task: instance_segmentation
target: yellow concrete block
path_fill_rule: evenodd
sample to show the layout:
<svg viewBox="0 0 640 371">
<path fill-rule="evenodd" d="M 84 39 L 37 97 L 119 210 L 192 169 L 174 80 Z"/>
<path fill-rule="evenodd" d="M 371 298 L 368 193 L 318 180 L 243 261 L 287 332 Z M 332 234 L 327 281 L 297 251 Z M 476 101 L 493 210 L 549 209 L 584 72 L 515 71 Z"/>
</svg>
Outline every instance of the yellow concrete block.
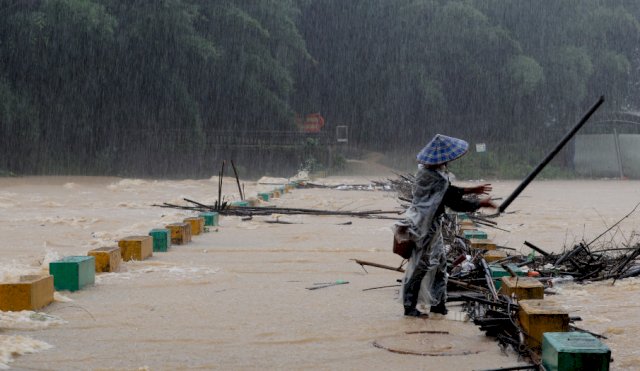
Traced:
<svg viewBox="0 0 640 371">
<path fill-rule="evenodd" d="M 122 260 L 126 261 L 133 260 L 143 260 L 153 255 L 153 240 L 151 236 L 129 236 L 117 241 L 120 248 Z"/>
<path fill-rule="evenodd" d="M 279 198 L 281 195 L 279 191 L 277 190 L 275 190 L 272 192 L 273 194 L 272 198 Z"/>
<path fill-rule="evenodd" d="M 53 301 L 54 289 L 54 281 L 53 276 L 49 275 L 44 276 L 34 275 L 20 276 L 18 282 L 8 283 L 0 283 L 0 311 L 7 311 L 37 310 L 48 305 Z"/>
<path fill-rule="evenodd" d="M 497 261 L 506 258 L 507 256 L 506 252 L 502 250 L 496 250 L 491 250 L 487 251 L 484 255 L 485 260 L 489 263 Z"/>
<path fill-rule="evenodd" d="M 165 226 L 171 231 L 171 240 L 172 244 L 179 245 L 186 244 L 191 241 L 191 223 L 173 223 Z"/>
<path fill-rule="evenodd" d="M 194 235 L 200 235 L 204 230 L 204 218 L 202 217 L 189 217 L 191 218 L 186 218 L 182 221 L 185 223 L 189 223 L 191 226 L 191 234 Z"/>
<path fill-rule="evenodd" d="M 475 223 L 472 220 L 468 219 L 464 219 L 459 222 L 459 226 L 462 227 L 473 227 L 470 229 L 475 229 L 476 227 Z"/>
<path fill-rule="evenodd" d="M 259 206 L 260 202 L 257 198 L 253 197 L 246 200 L 247 201 L 249 206 L 251 207 L 255 207 Z"/>
<path fill-rule="evenodd" d="M 475 249 L 488 250 L 496 250 L 496 244 L 491 241 L 492 240 L 484 239 L 470 239 L 470 247 Z"/>
<path fill-rule="evenodd" d="M 544 332 L 565 332 L 569 330 L 569 317 L 568 313 L 554 303 L 547 300 L 522 300 L 518 303 L 520 307 L 519 312 L 519 321 L 522 328 L 526 335 L 527 344 L 531 347 L 538 348 L 541 346 Z"/>
<path fill-rule="evenodd" d="M 501 277 L 502 283 L 500 290 L 500 292 L 508 296 L 512 296 L 513 293 L 517 300 L 540 299 L 544 299 L 544 285 L 536 279 L 532 277 Z"/>
<path fill-rule="evenodd" d="M 88 256 L 94 256 L 95 260 L 96 272 L 118 272 L 121 262 L 122 256 L 120 247 L 103 247 L 88 251 Z"/>
<path fill-rule="evenodd" d="M 468 224 L 466 225 L 459 225 L 459 233 L 462 234 L 465 232 L 463 231 L 470 231 L 477 230 L 477 227 L 473 225 L 468 225 Z"/>
</svg>

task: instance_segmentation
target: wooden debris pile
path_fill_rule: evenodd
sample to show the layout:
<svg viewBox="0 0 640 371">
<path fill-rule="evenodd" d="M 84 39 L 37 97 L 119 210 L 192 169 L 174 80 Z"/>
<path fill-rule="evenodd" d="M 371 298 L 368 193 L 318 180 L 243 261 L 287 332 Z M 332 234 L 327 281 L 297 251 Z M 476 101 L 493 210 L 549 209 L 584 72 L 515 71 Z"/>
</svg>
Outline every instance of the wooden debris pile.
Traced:
<svg viewBox="0 0 640 371">
<path fill-rule="evenodd" d="M 151 206 L 166 208 L 171 208 L 201 212 L 204 211 L 216 211 L 221 215 L 246 217 L 261 216 L 266 216 L 274 214 L 293 215 L 314 215 L 345 216 L 375 219 L 386 219 L 397 220 L 402 211 L 394 210 L 375 210 L 353 211 L 328 210 L 300 208 L 293 208 L 262 206 L 255 207 L 245 206 L 232 206 L 224 201 L 221 205 L 207 205 L 184 197 L 184 201 L 192 204 L 191 206 L 179 205 L 169 203 L 157 204 Z M 390 215 L 396 215 L 395 217 Z"/>
</svg>

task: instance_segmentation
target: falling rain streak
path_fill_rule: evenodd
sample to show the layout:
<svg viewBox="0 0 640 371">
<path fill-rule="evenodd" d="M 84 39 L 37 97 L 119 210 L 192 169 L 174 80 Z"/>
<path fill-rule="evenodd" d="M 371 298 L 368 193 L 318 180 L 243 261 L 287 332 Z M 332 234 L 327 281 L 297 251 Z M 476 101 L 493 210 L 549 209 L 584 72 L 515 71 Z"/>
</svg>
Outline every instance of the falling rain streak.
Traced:
<svg viewBox="0 0 640 371">
<path fill-rule="evenodd" d="M 614 224 L 639 199 L 640 159 L 640 0 L 153 0 L 0 0 L 0 211 L 0 282 L 16 281 L 25 275 L 49 274 L 48 264 L 65 256 L 85 255 L 88 249 L 115 245 L 119 239 L 181 220 L 199 210 L 219 210 L 223 223 L 191 244 L 141 262 L 124 262 L 122 271 L 98 276 L 94 287 L 68 296 L 58 293 L 46 313 L 0 314 L 0 367 L 74 369 L 101 367 L 124 369 L 228 369 L 357 369 L 484 368 L 523 364 L 513 353 L 506 354 L 460 316 L 410 320 L 402 316 L 396 287 L 399 272 L 363 271 L 350 260 L 400 266 L 399 258 L 391 253 L 391 224 L 403 210 L 384 182 L 415 170 L 417 153 L 436 132 L 464 139 L 471 144 L 469 153 L 451 166 L 458 179 L 495 179 L 496 196 L 506 198 L 503 210 L 521 193 L 507 213 L 502 213 L 489 233 L 499 246 L 531 252 L 520 244 L 526 239 L 554 254 L 604 230 L 609 244 L 622 247 L 637 237 L 638 214 Z M 581 326 L 606 335 L 614 354 L 613 368 L 632 371 L 640 361 L 633 338 L 640 328 L 632 312 L 638 308 L 640 279 L 631 277 L 611 286 L 607 280 L 583 286 L 573 283 L 556 286 L 557 302 L 583 318 Z M 607 100 L 527 188 L 510 193 L 601 95 Z M 260 196 L 297 173 L 308 186 L 278 200 Z M 422 349 L 391 354 L 403 341 Z M 259 206 L 237 207 L 252 198 Z M 578 179 L 540 182 L 540 178 Z"/>
<path fill-rule="evenodd" d="M 459 164 L 461 174 L 519 178 L 600 94 L 607 96 L 606 113 L 637 111 L 640 23 L 640 3 L 633 1 L 540 1 L 326 0 L 278 0 L 248 1 L 161 0 L 149 2 L 126 2 L 110 0 L 3 0 L 0 4 L 0 170 L 2 174 L 58 174 L 183 177 L 211 175 L 220 159 L 235 158 L 242 174 L 261 175 L 265 172 L 288 174 L 302 166 L 313 170 L 344 165 L 346 159 L 367 150 L 387 153 L 384 160 L 408 169 L 407 153 L 416 152 L 435 132 L 444 132 L 486 146 L 484 155 L 466 158 Z M 548 174 L 566 174 L 572 171 L 572 145 L 552 165 Z M 314 114 L 320 114 L 326 123 L 319 133 L 299 135 L 305 119 Z M 618 134 L 638 133 L 637 119 L 615 120 Z M 587 130 L 611 135 L 613 124 L 608 115 Z M 348 144 L 334 148 L 338 129 L 348 135 Z"/>
</svg>

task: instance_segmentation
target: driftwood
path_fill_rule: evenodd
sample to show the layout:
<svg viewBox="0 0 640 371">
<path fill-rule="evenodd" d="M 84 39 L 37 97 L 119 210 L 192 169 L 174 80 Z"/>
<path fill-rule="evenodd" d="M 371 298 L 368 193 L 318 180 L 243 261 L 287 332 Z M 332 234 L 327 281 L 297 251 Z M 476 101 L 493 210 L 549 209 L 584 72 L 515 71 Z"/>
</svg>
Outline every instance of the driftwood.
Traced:
<svg viewBox="0 0 640 371">
<path fill-rule="evenodd" d="M 530 248 L 536 251 L 544 256 L 549 256 L 550 254 L 542 249 L 527 241 L 524 241 L 524 244 Z"/>
<path fill-rule="evenodd" d="M 231 164 L 233 169 L 236 181 L 237 184 L 240 197 L 240 199 L 245 199 L 242 187 L 241 186 L 237 170 L 233 160 L 231 160 Z"/>
<path fill-rule="evenodd" d="M 353 260 L 364 268 L 364 266 L 369 266 L 400 272 L 402 273 L 406 271 L 402 268 L 402 264 L 400 267 L 394 267 L 386 265 L 370 262 L 357 259 L 351 259 Z"/>
<path fill-rule="evenodd" d="M 399 215 L 403 211 L 393 210 L 377 210 L 355 211 L 326 210 L 299 208 L 269 207 L 251 207 L 247 206 L 241 207 L 228 207 L 226 203 L 222 204 L 222 208 L 218 209 L 217 205 L 206 205 L 196 201 L 184 198 L 184 200 L 196 206 L 188 206 L 165 203 L 161 205 L 155 204 L 151 206 L 180 209 L 195 211 L 216 211 L 222 215 L 249 216 L 269 215 L 274 214 L 301 215 L 332 216 L 349 216 L 362 218 L 399 220 L 399 217 L 391 217 L 387 215 Z"/>
</svg>

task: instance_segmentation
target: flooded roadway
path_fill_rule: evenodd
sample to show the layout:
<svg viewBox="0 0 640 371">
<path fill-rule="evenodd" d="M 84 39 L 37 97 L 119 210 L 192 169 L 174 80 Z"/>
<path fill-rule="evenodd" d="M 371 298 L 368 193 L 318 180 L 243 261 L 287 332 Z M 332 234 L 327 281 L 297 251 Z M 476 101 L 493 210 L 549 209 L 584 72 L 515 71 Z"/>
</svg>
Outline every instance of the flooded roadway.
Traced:
<svg viewBox="0 0 640 371">
<path fill-rule="evenodd" d="M 308 216 L 282 216 L 293 224 L 268 224 L 262 216 L 246 222 L 236 217 L 221 218 L 221 226 L 195 238 L 191 244 L 176 247 L 142 262 L 125 263 L 122 272 L 97 276 L 96 285 L 74 293 L 64 292 L 39 316 L 2 313 L 0 320 L 0 362 L 23 370 L 120 369 L 422 369 L 474 370 L 520 364 L 516 356 L 503 353 L 495 343 L 452 311 L 447 317 L 435 316 L 429 320 L 404 318 L 396 287 L 362 292 L 366 288 L 395 284 L 400 274 L 368 267 L 368 274 L 351 260 L 355 258 L 398 266 L 401 259 L 391 253 L 391 221 L 385 220 Z M 66 255 L 85 255 L 89 249 L 110 245 L 126 235 L 147 234 L 149 230 L 194 215 L 187 211 L 150 207 L 155 203 L 179 203 L 184 196 L 211 205 L 217 196 L 217 179 L 166 181 L 89 177 L 0 178 L 0 276 L 5 282 L 24 274 L 44 272 L 50 261 Z M 589 241 L 630 211 L 640 199 L 640 181 L 544 181 L 531 184 L 507 211 L 517 211 L 498 218 L 500 227 L 511 231 L 486 230 L 496 243 L 529 252 L 521 243 L 526 240 L 553 252 L 582 239 Z M 606 335 L 615 360 L 611 369 L 637 370 L 640 358 L 632 336 L 640 329 L 640 321 L 635 318 L 640 300 L 640 280 L 630 279 L 611 285 L 611 281 L 588 285 L 565 284 L 553 298 L 584 320 L 579 326 Z M 394 193 L 299 188 L 268 204 L 277 206 L 351 210 L 390 209 L 398 207 Z M 374 347 L 373 343 L 406 349 L 425 349 L 452 355 L 434 357 L 398 354 Z M 640 224 L 640 212 L 621 223 L 617 238 L 628 238 Z M 507 197 L 517 182 L 494 182 L 494 196 Z M 345 279 L 349 284 L 306 291 L 314 284 Z M 234 180 L 227 180 L 222 191 L 231 199 L 238 196 Z M 366 183 L 372 177 L 329 178 L 330 182 Z M 273 188 L 247 181 L 246 195 Z M 447 331 L 449 336 L 409 334 L 418 331 Z M 33 350 L 37 353 L 18 356 L 9 364 L 10 354 Z"/>
</svg>

